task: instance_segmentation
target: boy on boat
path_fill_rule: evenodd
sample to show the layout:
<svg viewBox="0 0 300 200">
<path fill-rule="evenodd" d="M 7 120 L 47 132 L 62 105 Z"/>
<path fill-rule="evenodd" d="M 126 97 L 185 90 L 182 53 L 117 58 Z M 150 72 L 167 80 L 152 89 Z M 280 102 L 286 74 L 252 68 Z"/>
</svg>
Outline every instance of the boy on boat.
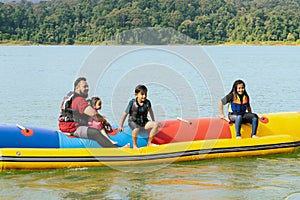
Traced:
<svg viewBox="0 0 300 200">
<path fill-rule="evenodd" d="M 150 130 L 147 146 L 153 146 L 152 141 L 158 130 L 159 124 L 155 121 L 154 117 L 154 113 L 151 106 L 151 102 L 147 99 L 147 93 L 148 91 L 146 86 L 142 85 L 138 85 L 135 89 L 135 94 L 136 98 L 129 101 L 128 105 L 124 113 L 121 118 L 120 123 L 118 130 L 123 131 L 124 130 L 123 125 L 127 115 L 129 115 L 128 122 L 129 127 L 132 129 L 132 135 L 133 147 L 134 149 L 138 149 L 137 141 L 137 137 L 140 130 L 140 129 L 144 128 L 146 130 Z M 149 121 L 148 117 L 148 113 L 149 113 L 152 121 Z"/>
</svg>

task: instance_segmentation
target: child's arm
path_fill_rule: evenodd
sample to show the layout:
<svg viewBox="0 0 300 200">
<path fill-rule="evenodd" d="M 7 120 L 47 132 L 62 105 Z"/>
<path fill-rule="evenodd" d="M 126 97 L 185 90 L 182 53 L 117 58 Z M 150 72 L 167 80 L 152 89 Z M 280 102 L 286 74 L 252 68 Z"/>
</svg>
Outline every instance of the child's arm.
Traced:
<svg viewBox="0 0 300 200">
<path fill-rule="evenodd" d="M 128 114 L 129 113 L 124 112 L 121 118 L 120 123 L 118 129 L 119 131 L 123 131 L 124 130 L 123 125 Z"/>
<path fill-rule="evenodd" d="M 94 116 L 94 120 L 95 118 L 96 120 L 104 123 L 107 122 L 105 118 L 101 115 L 98 113 L 97 112 Z"/>
<path fill-rule="evenodd" d="M 221 100 L 219 103 L 220 119 L 221 117 L 222 119 L 225 118 L 223 107 L 223 104 Z"/>
<path fill-rule="evenodd" d="M 223 119 L 227 119 L 226 118 L 224 114 L 224 105 L 225 105 L 231 102 L 233 99 L 234 98 L 233 93 L 231 93 L 227 95 L 220 100 L 219 105 L 219 109 L 220 115 L 219 117 Z"/>
<path fill-rule="evenodd" d="M 155 121 L 153 109 L 152 111 L 152 108 L 150 108 L 149 113 L 152 120 L 153 121 Z"/>
</svg>

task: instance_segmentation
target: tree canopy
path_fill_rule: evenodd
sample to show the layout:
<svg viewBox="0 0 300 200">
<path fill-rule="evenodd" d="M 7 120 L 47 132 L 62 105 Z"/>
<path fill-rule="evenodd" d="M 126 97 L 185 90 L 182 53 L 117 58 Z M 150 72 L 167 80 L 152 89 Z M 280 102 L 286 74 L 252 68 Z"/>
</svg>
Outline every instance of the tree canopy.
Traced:
<svg viewBox="0 0 300 200">
<path fill-rule="evenodd" d="M 222 44 L 230 42 L 254 43 L 259 42 L 300 42 L 300 0 L 213 0 L 109 0 L 61 0 L 41 1 L 37 3 L 22 0 L 18 2 L 0 3 L 0 42 L 15 41 L 27 41 L 34 44 L 99 44 L 112 41 L 119 44 L 184 44 L 188 43 L 199 44 Z"/>
</svg>

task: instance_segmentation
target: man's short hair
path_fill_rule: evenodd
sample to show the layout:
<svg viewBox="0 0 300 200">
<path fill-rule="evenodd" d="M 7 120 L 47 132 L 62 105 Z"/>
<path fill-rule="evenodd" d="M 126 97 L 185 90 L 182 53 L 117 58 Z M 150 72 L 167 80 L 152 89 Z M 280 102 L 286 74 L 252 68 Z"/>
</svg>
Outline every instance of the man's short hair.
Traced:
<svg viewBox="0 0 300 200">
<path fill-rule="evenodd" d="M 74 92 L 76 88 L 78 86 L 79 82 L 84 81 L 86 81 L 86 78 L 84 77 L 79 77 L 79 79 L 78 77 L 74 83 Z"/>
</svg>

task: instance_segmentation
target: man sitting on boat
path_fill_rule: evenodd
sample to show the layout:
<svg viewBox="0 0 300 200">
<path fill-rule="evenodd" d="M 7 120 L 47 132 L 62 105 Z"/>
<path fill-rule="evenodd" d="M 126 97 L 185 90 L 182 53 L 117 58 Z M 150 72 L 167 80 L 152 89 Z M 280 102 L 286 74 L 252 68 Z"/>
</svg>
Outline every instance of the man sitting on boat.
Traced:
<svg viewBox="0 0 300 200">
<path fill-rule="evenodd" d="M 102 135 L 100 131 L 94 128 L 88 126 L 88 121 L 94 119 L 100 121 L 109 129 L 112 129 L 111 125 L 97 112 L 89 105 L 86 99 L 88 97 L 88 93 L 89 89 L 86 78 L 80 77 L 74 82 L 74 92 L 71 92 L 65 97 L 61 107 L 62 112 L 59 118 L 59 127 L 60 131 L 69 133 L 74 136 L 82 138 L 86 138 L 95 140 L 103 147 L 118 147 L 112 143 L 112 142 Z"/>
</svg>

